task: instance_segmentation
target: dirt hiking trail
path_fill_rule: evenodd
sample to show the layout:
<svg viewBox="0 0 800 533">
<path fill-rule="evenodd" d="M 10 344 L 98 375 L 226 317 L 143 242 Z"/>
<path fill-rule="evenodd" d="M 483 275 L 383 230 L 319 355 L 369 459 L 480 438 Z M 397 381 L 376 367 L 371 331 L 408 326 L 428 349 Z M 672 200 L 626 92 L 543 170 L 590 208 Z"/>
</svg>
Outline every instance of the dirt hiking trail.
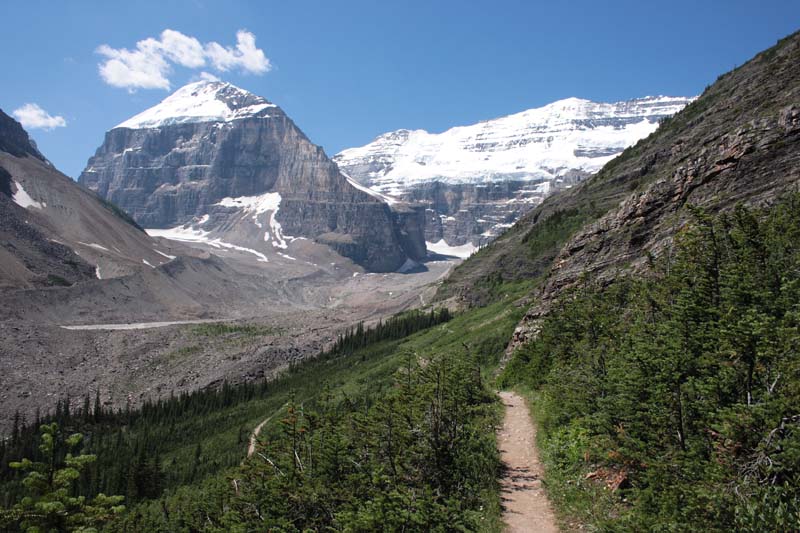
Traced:
<svg viewBox="0 0 800 533">
<path fill-rule="evenodd" d="M 523 398 L 513 392 L 503 391 L 499 393 L 505 407 L 505 413 L 503 425 L 497 436 L 498 445 L 505 470 L 501 478 L 501 500 L 503 511 L 502 515 L 508 533 L 555 533 L 559 531 L 553 511 L 542 484 L 543 467 L 539 460 L 536 445 L 536 429 L 531 419 L 529 409 Z"/>
<path fill-rule="evenodd" d="M 251 456 L 255 453 L 257 445 L 257 440 L 260 433 L 264 426 L 275 416 L 280 413 L 285 408 L 287 404 L 283 404 L 281 407 L 272 414 L 263 420 L 255 427 L 250 436 L 247 454 L 247 458 Z"/>
</svg>

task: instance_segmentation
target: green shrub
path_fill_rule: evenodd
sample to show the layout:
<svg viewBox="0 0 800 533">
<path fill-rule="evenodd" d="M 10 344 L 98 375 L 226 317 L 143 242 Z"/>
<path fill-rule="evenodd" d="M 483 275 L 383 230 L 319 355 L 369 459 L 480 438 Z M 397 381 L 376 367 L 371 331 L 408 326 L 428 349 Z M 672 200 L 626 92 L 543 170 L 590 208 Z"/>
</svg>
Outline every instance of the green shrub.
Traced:
<svg viewBox="0 0 800 533">
<path fill-rule="evenodd" d="M 578 513 L 601 529 L 667 531 L 691 529 L 709 531 L 799 530 L 800 470 L 800 322 L 800 195 L 792 195 L 769 209 L 739 208 L 715 217 L 693 209 L 694 222 L 677 237 L 674 251 L 652 262 L 648 277 L 621 279 L 606 287 L 587 280 L 560 299 L 542 323 L 538 338 L 517 351 L 502 378 L 506 384 L 522 384 L 536 391 L 549 473 L 563 502 L 582 500 L 576 489 L 591 494 L 596 484 L 582 482 L 577 475 L 591 457 L 592 467 L 625 474 L 610 521 L 588 507 Z M 602 497 L 597 505 L 608 510 L 608 501 Z"/>
</svg>

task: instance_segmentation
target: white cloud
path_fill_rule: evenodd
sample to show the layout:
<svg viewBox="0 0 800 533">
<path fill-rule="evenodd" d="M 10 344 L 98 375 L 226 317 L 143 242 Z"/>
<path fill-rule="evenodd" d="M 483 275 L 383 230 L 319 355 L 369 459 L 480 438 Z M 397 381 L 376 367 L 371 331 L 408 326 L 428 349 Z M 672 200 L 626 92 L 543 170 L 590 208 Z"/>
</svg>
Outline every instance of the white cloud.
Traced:
<svg viewBox="0 0 800 533">
<path fill-rule="evenodd" d="M 96 50 L 99 54 L 104 56 L 108 59 L 99 65 L 99 72 L 104 81 L 112 86 L 133 89 L 139 88 L 150 89 L 170 89 L 170 84 L 167 76 L 171 67 L 164 57 L 161 43 L 151 38 L 138 42 L 135 50 L 111 48 L 107 45 L 102 45 Z"/>
<path fill-rule="evenodd" d="M 198 39 L 167 28 L 158 39 L 148 38 L 136 43 L 136 47 L 132 50 L 124 48 L 116 49 L 104 44 L 97 48 L 97 53 L 107 58 L 98 65 L 100 75 L 105 82 L 112 86 L 126 88 L 132 91 L 138 89 L 170 89 L 169 77 L 173 64 L 194 69 L 203 67 L 210 63 L 211 67 L 220 72 L 238 70 L 244 73 L 263 74 L 271 69 L 271 63 L 262 50 L 255 46 L 255 35 L 245 30 L 237 31 L 237 43 L 235 47 L 224 47 L 216 42 L 210 42 L 203 45 Z M 206 79 L 214 74 L 203 72 L 199 77 Z"/>
<path fill-rule="evenodd" d="M 162 32 L 161 37 L 161 45 L 165 55 L 174 62 L 189 68 L 198 68 L 205 65 L 205 58 L 202 44 L 196 38 L 187 36 L 177 31 L 167 29 Z"/>
<path fill-rule="evenodd" d="M 220 78 L 208 72 L 203 71 L 198 75 L 198 79 L 200 80 L 207 81 L 220 81 Z"/>
<path fill-rule="evenodd" d="M 205 48 L 206 54 L 214 67 L 218 70 L 223 72 L 238 68 L 245 73 L 264 74 L 272 68 L 270 62 L 266 57 L 263 51 L 255 46 L 255 34 L 241 29 L 237 34 L 237 44 L 235 48 L 223 47 L 215 42 L 208 43 Z"/>
<path fill-rule="evenodd" d="M 34 103 L 27 103 L 12 112 L 12 115 L 27 129 L 37 129 L 52 130 L 58 127 L 65 127 L 67 124 L 65 119 L 61 116 L 52 116 L 38 105 Z"/>
</svg>

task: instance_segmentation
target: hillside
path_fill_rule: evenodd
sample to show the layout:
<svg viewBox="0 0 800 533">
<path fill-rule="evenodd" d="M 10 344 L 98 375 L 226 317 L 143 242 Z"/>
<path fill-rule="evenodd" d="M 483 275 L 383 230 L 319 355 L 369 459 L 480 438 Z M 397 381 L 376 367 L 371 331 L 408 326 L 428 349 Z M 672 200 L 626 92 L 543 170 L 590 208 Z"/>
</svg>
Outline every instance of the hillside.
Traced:
<svg viewBox="0 0 800 533">
<path fill-rule="evenodd" d="M 537 279 L 541 285 L 530 297 L 536 304 L 531 317 L 538 316 L 561 289 L 576 282 L 585 271 L 607 280 L 626 268 L 641 268 L 649 252 L 658 255 L 688 218 L 687 205 L 703 206 L 713 211 L 728 209 L 737 203 L 764 204 L 796 185 L 800 171 L 800 104 L 800 34 L 793 34 L 732 72 L 722 75 L 700 97 L 662 125 L 658 130 L 608 163 L 598 174 L 571 189 L 549 197 L 502 236 L 455 269 L 440 292 L 440 298 L 454 298 L 466 305 L 481 305 L 493 299 L 493 289 L 498 283 Z"/>
<path fill-rule="evenodd" d="M 522 391 L 535 411 L 549 494 L 566 529 L 747 531 L 796 530 L 800 523 L 796 486 L 798 438 L 797 296 L 800 160 L 800 34 L 794 34 L 730 73 L 722 76 L 695 102 L 573 191 L 555 195 L 492 245 L 458 267 L 440 294 L 477 307 L 524 281 L 533 289 L 515 305 L 528 309 L 508 345 L 500 385 Z"/>
<path fill-rule="evenodd" d="M 159 253 L 156 244 L 119 209 L 79 186 L 52 166 L 37 149 L 19 123 L 0 111 L 0 228 L 3 243 L 0 247 L 0 288 L 11 289 L 68 285 L 101 277 L 114 277 L 139 272 L 151 265 L 157 266 L 168 261 L 163 252 Z"/>
</svg>

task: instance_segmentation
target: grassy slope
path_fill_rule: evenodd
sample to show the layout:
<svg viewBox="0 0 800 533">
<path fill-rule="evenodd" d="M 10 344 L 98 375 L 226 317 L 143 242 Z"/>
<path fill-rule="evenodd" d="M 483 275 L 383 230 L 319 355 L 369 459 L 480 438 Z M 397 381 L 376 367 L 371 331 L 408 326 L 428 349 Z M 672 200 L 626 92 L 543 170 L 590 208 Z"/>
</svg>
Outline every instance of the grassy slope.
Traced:
<svg viewBox="0 0 800 533">
<path fill-rule="evenodd" d="M 466 349 L 481 355 L 480 362 L 485 375 L 491 376 L 509 338 L 524 309 L 513 305 L 513 301 L 529 288 L 523 284 L 509 284 L 498 302 L 485 307 L 468 311 L 448 322 L 399 340 L 381 342 L 350 354 L 326 360 L 313 360 L 288 370 L 271 384 L 269 394 L 225 409 L 185 418 L 171 429 L 172 438 L 161 456 L 167 478 L 177 470 L 187 471 L 191 469 L 198 443 L 202 451 L 202 471 L 207 476 L 222 475 L 244 459 L 251 430 L 267 417 L 280 412 L 290 398 L 299 403 L 312 401 L 327 387 L 335 396 L 352 398 L 378 393 L 391 385 L 394 372 L 404 363 L 406 354 L 411 353 L 424 357 L 441 353 L 464 354 Z M 486 512 L 486 531 L 501 531 L 499 493 L 487 495 Z M 276 417 L 262 428 L 262 435 L 268 437 L 278 431 L 280 417 Z"/>
</svg>

